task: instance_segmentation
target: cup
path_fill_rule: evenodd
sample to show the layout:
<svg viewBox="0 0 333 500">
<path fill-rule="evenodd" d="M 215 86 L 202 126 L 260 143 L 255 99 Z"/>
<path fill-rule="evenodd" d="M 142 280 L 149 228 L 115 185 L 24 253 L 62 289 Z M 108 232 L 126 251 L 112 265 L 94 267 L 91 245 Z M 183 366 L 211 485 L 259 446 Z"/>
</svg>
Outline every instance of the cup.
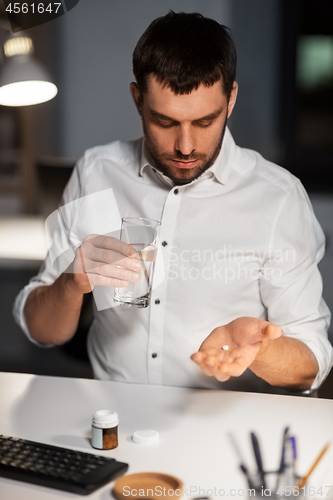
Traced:
<svg viewBox="0 0 333 500">
<path fill-rule="evenodd" d="M 114 302 L 120 305 L 144 308 L 148 306 L 150 302 L 151 290 L 157 251 L 157 239 L 160 222 L 152 219 L 128 217 L 130 218 L 122 218 L 120 240 L 128 244 L 130 256 L 139 259 L 142 265 L 142 269 L 139 273 L 139 280 L 135 282 L 129 282 L 127 286 L 122 288 L 116 288 L 114 295 Z"/>
</svg>

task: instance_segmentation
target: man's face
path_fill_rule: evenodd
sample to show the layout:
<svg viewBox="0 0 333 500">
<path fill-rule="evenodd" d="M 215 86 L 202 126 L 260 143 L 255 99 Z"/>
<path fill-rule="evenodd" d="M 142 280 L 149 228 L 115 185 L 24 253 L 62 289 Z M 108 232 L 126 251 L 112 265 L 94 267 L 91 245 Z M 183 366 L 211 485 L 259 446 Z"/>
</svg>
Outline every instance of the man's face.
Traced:
<svg viewBox="0 0 333 500">
<path fill-rule="evenodd" d="M 148 90 L 141 96 L 136 84 L 131 84 L 131 92 L 142 119 L 147 148 L 154 162 L 157 169 L 173 180 L 176 185 L 180 185 L 189 183 L 198 177 L 213 164 L 219 153 L 221 147 L 227 119 L 231 113 L 237 96 L 237 84 L 235 83 L 229 102 L 220 81 L 209 87 L 201 84 L 197 90 L 193 90 L 190 94 L 182 95 L 175 95 L 171 89 L 158 82 L 155 77 L 150 77 L 148 84 Z"/>
</svg>

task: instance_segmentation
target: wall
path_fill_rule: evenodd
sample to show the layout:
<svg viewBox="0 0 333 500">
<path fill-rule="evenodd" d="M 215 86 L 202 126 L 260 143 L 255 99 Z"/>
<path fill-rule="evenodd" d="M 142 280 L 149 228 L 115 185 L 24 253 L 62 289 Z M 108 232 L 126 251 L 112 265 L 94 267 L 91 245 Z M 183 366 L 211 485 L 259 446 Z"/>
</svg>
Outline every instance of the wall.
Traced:
<svg viewBox="0 0 333 500">
<path fill-rule="evenodd" d="M 237 143 L 241 146 L 257 150 L 265 157 L 272 161 L 279 162 L 278 117 L 279 52 L 280 36 L 280 12 L 281 4 L 280 0 L 233 0 L 230 10 L 231 24 L 234 34 L 238 56 L 237 79 L 239 86 L 239 90 L 237 102 L 232 118 L 232 130 Z"/>
</svg>

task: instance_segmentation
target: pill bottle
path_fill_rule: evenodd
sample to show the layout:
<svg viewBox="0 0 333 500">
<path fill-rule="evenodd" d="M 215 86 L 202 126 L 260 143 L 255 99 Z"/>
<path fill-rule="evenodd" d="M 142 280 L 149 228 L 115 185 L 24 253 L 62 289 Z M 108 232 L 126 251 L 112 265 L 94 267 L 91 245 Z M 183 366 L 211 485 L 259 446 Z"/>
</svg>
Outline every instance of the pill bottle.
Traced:
<svg viewBox="0 0 333 500">
<path fill-rule="evenodd" d="M 93 448 L 107 450 L 115 448 L 118 446 L 118 426 L 119 422 L 118 415 L 116 412 L 108 410 L 100 410 L 93 413 L 92 423 L 91 444 Z"/>
</svg>

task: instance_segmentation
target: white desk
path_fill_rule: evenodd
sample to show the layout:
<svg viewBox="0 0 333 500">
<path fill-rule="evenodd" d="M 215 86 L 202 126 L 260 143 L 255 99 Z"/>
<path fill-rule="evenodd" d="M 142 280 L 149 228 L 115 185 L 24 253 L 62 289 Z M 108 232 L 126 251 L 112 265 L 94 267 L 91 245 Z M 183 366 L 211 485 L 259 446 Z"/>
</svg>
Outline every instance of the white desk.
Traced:
<svg viewBox="0 0 333 500">
<path fill-rule="evenodd" d="M 0 433 L 93 453 L 99 453 L 90 447 L 90 430 L 92 413 L 99 409 L 107 408 L 117 411 L 120 417 L 119 434 L 119 445 L 117 449 L 100 453 L 130 464 L 128 473 L 148 471 L 160 471 L 180 477 L 188 491 L 185 499 L 196 496 L 203 496 L 210 489 L 225 489 L 225 498 L 232 497 L 231 489 L 248 489 L 245 480 L 238 468 L 238 462 L 226 436 L 227 431 L 233 431 L 242 450 L 249 468 L 255 469 L 249 434 L 253 429 L 259 437 L 265 469 L 270 470 L 277 468 L 280 458 L 283 427 L 288 425 L 297 437 L 299 453 L 298 472 L 304 473 L 323 446 L 333 436 L 333 401 L 311 398 L 199 390 L 153 386 L 144 386 L 78 379 L 44 377 L 29 375 L 2 373 L 0 377 Z M 72 494 L 0 478 L 0 500 L 43 500 L 76 498 Z M 333 445 L 310 478 L 316 488 L 333 485 Z M 134 444 L 129 437 L 136 429 L 154 429 L 160 432 L 160 443 L 149 447 Z M 110 500 L 110 483 L 87 498 L 91 499 Z M 333 491 L 327 497 L 325 488 L 324 494 L 310 497 L 318 499 L 333 498 Z M 241 493 L 233 498 L 243 497 Z"/>
</svg>

